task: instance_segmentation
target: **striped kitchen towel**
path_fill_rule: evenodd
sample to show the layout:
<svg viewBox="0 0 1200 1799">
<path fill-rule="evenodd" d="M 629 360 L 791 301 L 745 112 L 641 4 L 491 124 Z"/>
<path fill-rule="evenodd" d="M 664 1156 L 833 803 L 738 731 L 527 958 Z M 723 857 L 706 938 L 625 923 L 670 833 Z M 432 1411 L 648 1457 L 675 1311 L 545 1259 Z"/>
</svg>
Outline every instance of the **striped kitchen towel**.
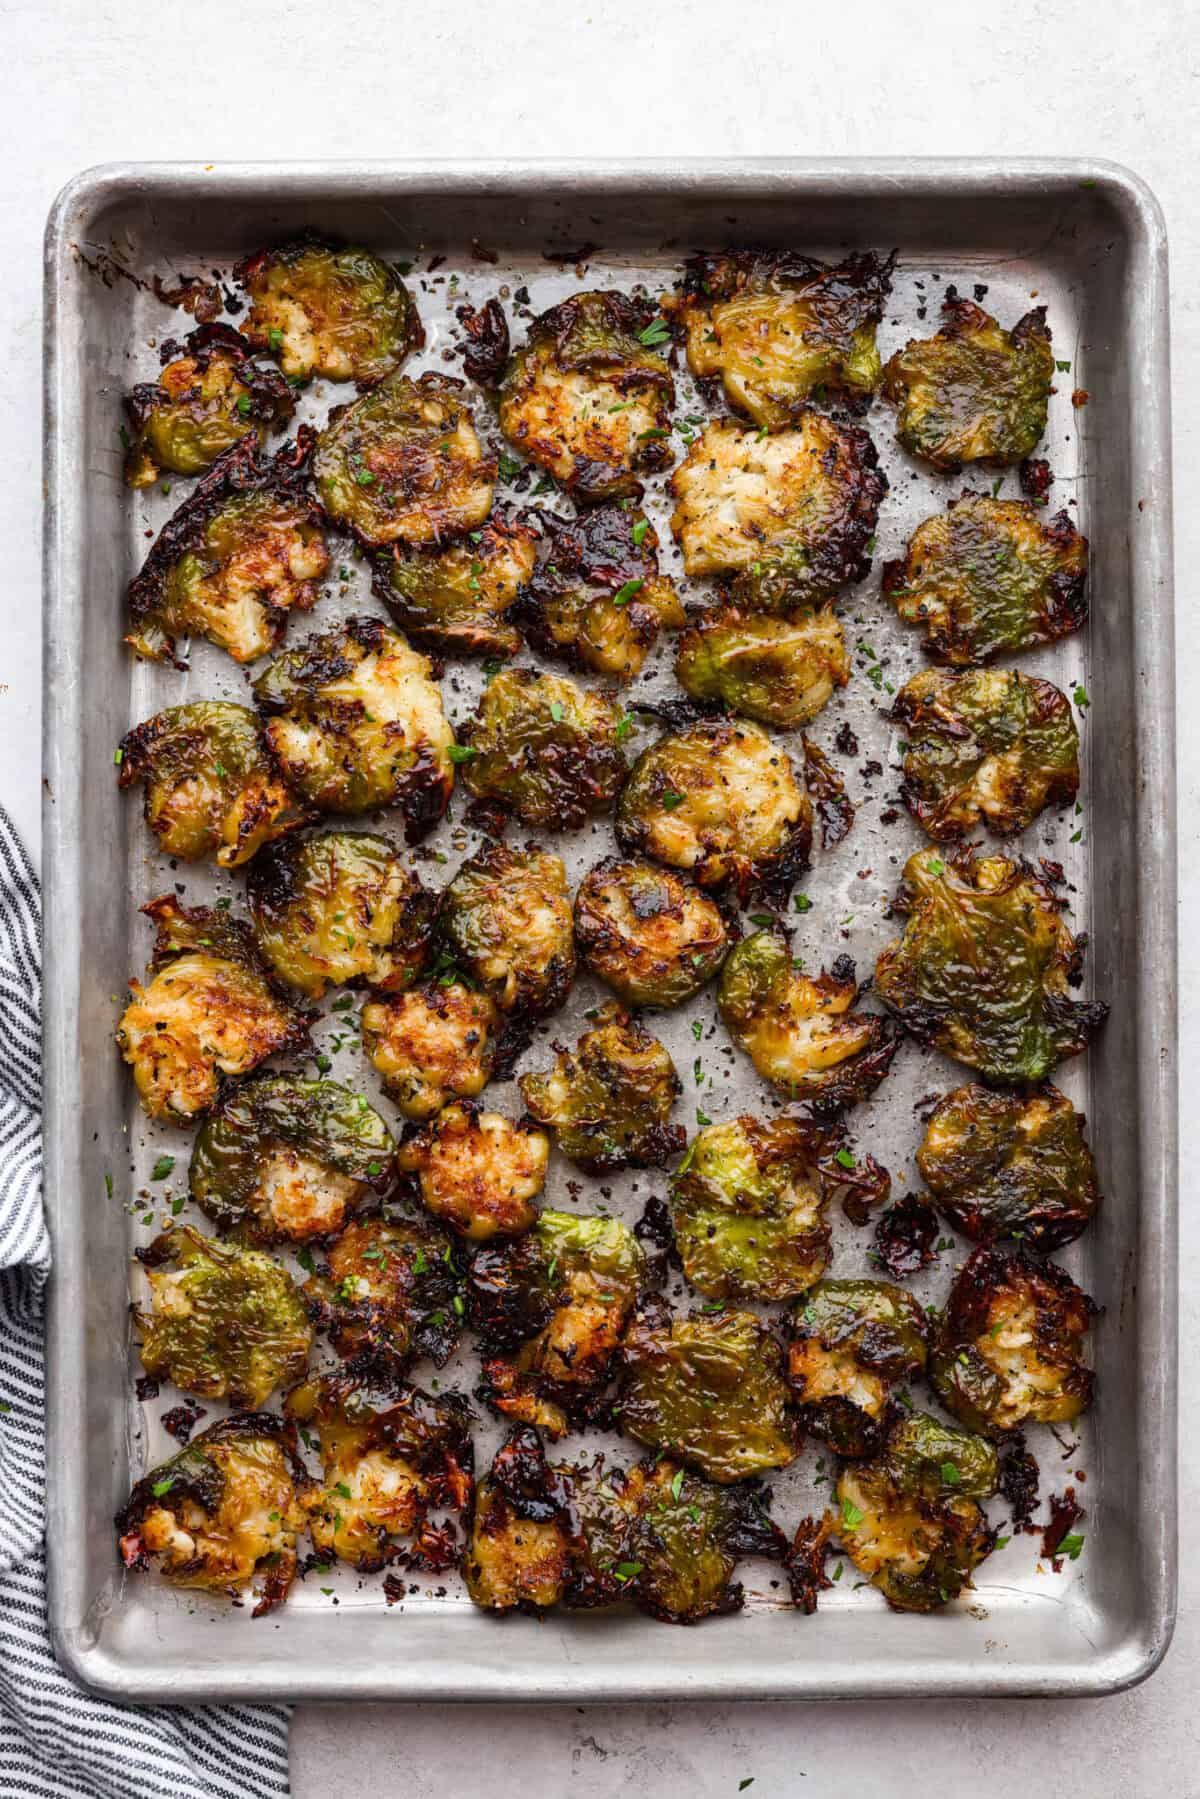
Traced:
<svg viewBox="0 0 1200 1799">
<path fill-rule="evenodd" d="M 40 896 L 37 880 L 4 809 L 0 806 L 0 1795 L 16 1799 L 256 1799 L 289 1794 L 286 1707 L 126 1708 L 85 1694 L 58 1668 L 47 1635 L 43 1500 L 45 1467 L 42 1325 L 50 1249 L 41 1204 Z"/>
</svg>

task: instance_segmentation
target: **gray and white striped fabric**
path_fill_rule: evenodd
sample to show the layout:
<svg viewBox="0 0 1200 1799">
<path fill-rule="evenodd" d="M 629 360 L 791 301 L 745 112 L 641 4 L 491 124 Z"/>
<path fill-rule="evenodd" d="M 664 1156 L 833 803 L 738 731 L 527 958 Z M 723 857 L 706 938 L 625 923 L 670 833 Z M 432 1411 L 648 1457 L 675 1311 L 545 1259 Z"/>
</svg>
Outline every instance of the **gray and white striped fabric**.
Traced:
<svg viewBox="0 0 1200 1799">
<path fill-rule="evenodd" d="M 42 1324 L 50 1250 L 41 1204 L 40 896 L 36 877 L 6 814 L 0 807 L 0 1794 L 9 1799 L 259 1799 L 289 1794 L 286 1707 L 128 1708 L 92 1698 L 67 1678 L 54 1660 L 47 1634 L 43 1504 L 45 1469 Z"/>
</svg>

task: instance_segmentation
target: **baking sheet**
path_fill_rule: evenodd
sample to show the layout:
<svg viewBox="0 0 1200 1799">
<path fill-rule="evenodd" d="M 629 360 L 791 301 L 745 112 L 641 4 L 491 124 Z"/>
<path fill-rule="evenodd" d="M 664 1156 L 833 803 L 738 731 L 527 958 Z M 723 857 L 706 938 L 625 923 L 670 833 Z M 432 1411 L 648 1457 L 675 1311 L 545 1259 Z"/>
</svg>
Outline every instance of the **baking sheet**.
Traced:
<svg viewBox="0 0 1200 1799">
<path fill-rule="evenodd" d="M 1152 204 L 1113 175 L 945 168 L 884 178 L 868 164 L 836 181 L 802 164 L 590 175 L 536 169 L 478 172 L 370 171 L 351 186 L 324 173 L 121 173 L 104 197 L 120 221 L 60 212 L 55 237 L 51 444 L 48 860 L 50 864 L 49 1128 L 59 1261 L 54 1331 L 56 1575 L 59 1642 L 82 1675 L 113 1691 L 204 1697 L 223 1691 L 453 1697 L 913 1691 L 1098 1691 L 1145 1672 L 1170 1630 L 1170 1096 L 1160 1058 L 1171 1044 L 1169 698 L 1168 510 L 1162 429 L 1161 373 Z M 1043 449 L 1056 475 L 1051 498 L 1092 541 L 1092 624 L 1074 638 L 1019 658 L 1019 667 L 1089 696 L 1080 712 L 1083 808 L 1036 821 L 1019 848 L 1063 863 L 1074 929 L 1092 936 L 1085 990 L 1114 1004 L 1099 1050 L 1062 1066 L 1055 1080 L 1087 1114 L 1107 1201 L 1097 1226 L 1058 1258 L 1107 1308 L 1094 1333 L 1101 1397 L 1078 1429 L 1029 1432 L 1047 1494 L 1072 1481 L 1087 1511 L 1085 1555 L 1055 1575 L 1023 1535 L 983 1565 L 974 1591 L 932 1619 L 893 1615 L 848 1563 L 813 1620 L 792 1612 L 778 1568 L 746 1561 L 747 1612 L 684 1632 L 629 1615 L 490 1620 L 472 1608 L 455 1576 L 415 1577 L 408 1598 L 389 1609 L 378 1578 L 338 1567 L 299 1583 L 271 1620 L 120 1573 L 102 1525 L 135 1477 L 175 1449 L 157 1419 L 179 1397 L 168 1387 L 147 1407 L 132 1399 L 126 1255 L 160 1228 L 163 1205 L 185 1194 L 191 1135 L 147 1122 L 110 1044 L 128 975 L 142 972 L 152 932 L 135 907 L 179 882 L 189 904 L 240 894 L 240 881 L 158 856 L 133 795 L 113 803 L 112 747 L 128 725 L 188 698 L 245 698 L 246 675 L 209 644 L 193 644 L 187 675 L 127 658 L 120 644 L 123 586 L 190 483 L 130 495 L 121 483 L 120 394 L 158 369 L 157 343 L 191 324 L 132 280 L 217 267 L 302 221 L 406 263 L 428 342 L 407 370 L 458 370 L 456 307 L 499 295 L 521 341 L 512 295 L 526 288 L 534 315 L 583 285 L 668 290 L 690 249 L 761 240 L 835 258 L 851 246 L 900 251 L 880 350 L 935 330 L 945 285 L 973 293 L 1005 324 L 1044 303 L 1062 371 Z M 900 736 L 887 717 L 892 695 L 926 659 L 879 593 L 879 571 L 919 521 L 965 488 L 990 492 L 998 477 L 936 476 L 898 451 L 890 409 L 878 402 L 868 421 L 892 488 L 881 509 L 872 575 L 840 600 L 854 678 L 808 731 L 836 760 L 858 812 L 852 833 L 799 881 L 813 908 L 794 922 L 796 949 L 811 967 L 850 953 L 864 978 L 900 926 L 885 913 L 906 856 L 924 840 L 904 811 L 885 829 L 879 815 L 896 804 Z M 712 990 L 650 1023 L 674 1056 L 685 1089 L 673 1117 L 687 1126 L 783 1105 L 727 1039 Z M 953 1064 L 907 1043 L 874 1098 L 847 1116 L 853 1141 L 890 1167 L 895 1195 L 917 1186 L 918 1103 L 965 1078 Z M 586 1212 L 598 1203 L 632 1223 L 667 1177 L 635 1170 L 588 1182 L 555 1151 L 542 1203 Z M 365 565 L 345 539 L 333 542 L 333 566 L 347 573 L 288 633 L 290 643 L 354 611 L 377 612 Z M 786 1530 L 826 1501 L 831 1460 L 817 1445 L 772 1481 L 774 1514 Z M 345 1021 L 326 1004 L 316 1047 L 399 1128 Z M 606 992 L 584 973 L 516 1070 L 548 1065 L 550 1037 L 573 1040 Z M 437 887 L 481 841 L 464 823 L 465 793 L 426 844 L 421 876 Z M 614 843 L 607 818 L 554 843 L 574 884 Z M 834 1212 L 834 1275 L 868 1273 L 871 1236 Z M 938 1264 L 912 1284 L 923 1302 L 939 1302 L 969 1246 L 944 1228 Z M 468 717 L 483 678 L 477 664 L 451 663 L 442 685 L 449 717 Z M 664 638 L 625 702 L 677 695 Z M 666 568 L 679 575 L 662 475 L 645 492 Z M 440 1372 L 419 1364 L 412 1378 L 471 1391 L 477 1360 L 463 1350 Z M 53 1121 L 70 1106 L 93 1123 L 71 1171 Z M 350 390 L 322 382 L 302 396 L 297 419 L 319 422 Z M 711 416 L 682 366 L 677 373 L 677 422 Z M 478 1407 L 477 1470 L 484 1471 L 505 1427 Z M 88 1366 L 80 1435 L 63 1434 L 68 1390 Z M 610 1435 L 566 1441 L 631 1463 L 638 1446 Z M 64 971 L 57 924 L 75 910 L 80 960 Z M 522 1108 L 514 1084 L 489 1086 L 483 1103 L 515 1116 Z M 600 246 L 578 270 L 543 254 L 587 241 Z M 73 374 L 81 435 L 71 444 L 62 407 Z M 161 1154 L 177 1158 L 171 1183 L 148 1181 Z M 1128 532 L 1150 503 L 1149 529 L 1131 555 Z M 846 722 L 860 747 L 846 758 L 833 741 Z M 698 1300 L 676 1277 L 670 1296 L 683 1309 Z M 402 838 L 396 816 L 363 822 Z M 78 783 L 75 836 L 63 801 Z M 631 756 L 656 734 L 642 728 L 626 744 Z M 68 557 L 85 613 L 71 609 Z M 84 1224 L 100 1255 L 79 1259 Z M 1130 284 L 1142 232 L 1143 286 Z"/>
</svg>

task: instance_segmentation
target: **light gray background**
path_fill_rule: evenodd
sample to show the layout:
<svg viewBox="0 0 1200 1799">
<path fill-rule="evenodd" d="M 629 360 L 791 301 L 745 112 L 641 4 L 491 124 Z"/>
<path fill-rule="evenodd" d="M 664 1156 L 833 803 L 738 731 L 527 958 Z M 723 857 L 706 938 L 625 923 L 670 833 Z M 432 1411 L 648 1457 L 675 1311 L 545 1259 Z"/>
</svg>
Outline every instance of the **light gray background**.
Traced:
<svg viewBox="0 0 1200 1799">
<path fill-rule="evenodd" d="M 0 163 L 0 536 L 6 592 L 0 605 L 0 795 L 36 855 L 40 837 L 40 240 L 52 196 L 78 168 L 111 159 L 478 155 L 1091 154 L 1125 161 L 1149 181 L 1164 205 L 1172 241 L 1180 734 L 1184 1167 L 1199 1145 L 1193 1094 L 1200 1069 L 1200 1033 L 1186 1027 L 1200 972 L 1195 796 L 1200 778 L 1200 627 L 1191 604 L 1191 572 L 1200 554 L 1200 318 L 1195 210 L 1200 14 L 1175 0 L 1057 6 L 1014 0 L 987 13 L 956 0 L 929 0 L 918 11 L 883 0 L 810 10 L 799 0 L 695 0 L 676 8 L 629 0 L 548 6 L 457 0 L 451 7 L 340 0 L 323 8 L 270 0 L 248 5 L 45 0 L 0 7 L 0 54 L 5 74 Z M 1200 1553 L 1193 1517 L 1200 1459 L 1185 1416 L 1182 1438 L 1182 1584 L 1179 1629 L 1164 1668 L 1136 1692 L 1108 1700 L 867 1706 L 603 1707 L 548 1709 L 301 1708 L 293 1729 L 293 1783 L 298 1799 L 365 1790 L 376 1796 L 604 1799 L 625 1792 L 723 1799 L 753 1776 L 747 1799 L 788 1794 L 924 1799 L 931 1787 L 1026 1799 L 1059 1791 L 1200 1796 L 1200 1705 L 1195 1701 Z M 1185 1213 L 1182 1234 L 1183 1394 L 1200 1376 L 1196 1295 L 1200 1224 Z"/>
</svg>

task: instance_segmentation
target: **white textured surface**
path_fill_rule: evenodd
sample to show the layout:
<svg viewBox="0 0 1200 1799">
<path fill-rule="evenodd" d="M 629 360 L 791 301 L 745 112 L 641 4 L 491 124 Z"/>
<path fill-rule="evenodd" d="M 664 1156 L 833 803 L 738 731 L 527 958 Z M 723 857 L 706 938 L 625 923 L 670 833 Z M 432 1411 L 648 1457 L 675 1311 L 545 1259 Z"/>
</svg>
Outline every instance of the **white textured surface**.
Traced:
<svg viewBox="0 0 1200 1799">
<path fill-rule="evenodd" d="M 0 421 L 6 453 L 0 499 L 7 581 L 0 627 L 0 794 L 36 851 L 39 801 L 38 484 L 41 226 L 53 193 L 74 170 L 106 159 L 518 154 L 1096 154 L 1130 163 L 1159 193 L 1172 231 L 1180 612 L 1181 873 L 1185 1019 L 1198 984 L 1195 798 L 1200 775 L 1200 715 L 1190 691 L 1200 643 L 1188 578 L 1200 550 L 1200 518 L 1187 500 L 1200 470 L 1200 335 L 1193 188 L 1200 26 L 1176 0 L 1054 9 L 1017 0 L 990 14 L 937 0 L 915 13 L 873 0 L 836 19 L 772 0 L 698 1 L 678 13 L 627 0 L 570 8 L 501 8 L 467 0 L 446 11 L 345 1 L 327 10 L 263 0 L 250 12 L 220 0 L 195 8 L 57 0 L 57 4 L 4 6 L 0 42 L 9 76 L 0 211 L 5 293 Z M 639 1792 L 717 1799 L 753 1776 L 751 1794 L 924 1795 L 932 1781 L 1001 1798 L 1074 1790 L 1200 1796 L 1199 1728 L 1192 1671 L 1200 1643 L 1196 1590 L 1200 1553 L 1189 1539 L 1199 1461 L 1185 1415 L 1182 1448 L 1183 1573 L 1179 1632 L 1164 1668 L 1141 1690 L 1107 1701 L 869 1707 L 601 1708 L 514 1712 L 304 1708 L 295 1721 L 293 1764 L 298 1799 L 341 1790 L 444 1796 Z M 1194 1389 L 1200 1345 L 1195 1294 L 1200 1230 L 1184 1210 L 1182 1391 Z M 1200 1072 L 1200 1032 L 1186 1033 L 1180 1079 L 1186 1097 Z M 1184 1162 L 1195 1149 L 1194 1110 L 1184 1105 Z"/>
</svg>

